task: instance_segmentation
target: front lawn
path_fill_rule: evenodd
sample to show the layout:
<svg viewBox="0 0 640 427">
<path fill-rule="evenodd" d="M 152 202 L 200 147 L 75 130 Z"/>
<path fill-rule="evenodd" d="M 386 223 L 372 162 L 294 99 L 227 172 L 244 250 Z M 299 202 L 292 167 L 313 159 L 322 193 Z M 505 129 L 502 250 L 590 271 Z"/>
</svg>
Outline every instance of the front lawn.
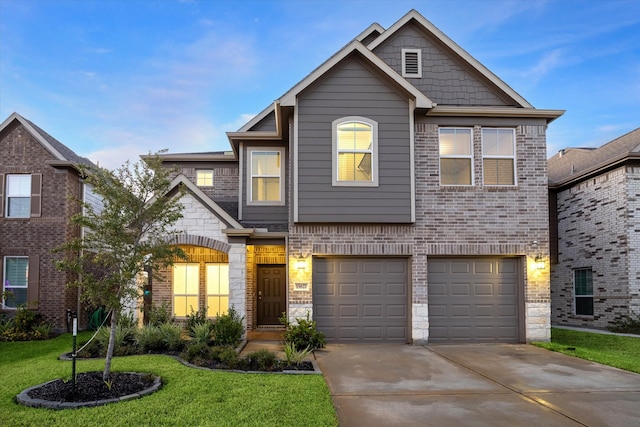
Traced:
<svg viewBox="0 0 640 427">
<path fill-rule="evenodd" d="M 640 373 L 640 337 L 630 337 L 553 328 L 551 329 L 551 343 L 534 343 L 534 345 L 550 350 L 611 366 L 634 372 Z"/>
<path fill-rule="evenodd" d="M 71 378 L 71 362 L 57 360 L 61 353 L 71 351 L 71 336 L 66 334 L 51 340 L 26 342 L 0 342 L 0 425 L 23 426 L 43 425 L 52 426 L 84 425 L 135 426 L 202 426 L 206 425 L 225 426 L 337 426 L 337 420 L 327 387 L 321 375 L 247 374 L 204 370 L 189 368 L 170 357 L 159 355 L 117 357 L 113 359 L 112 371 L 149 372 L 162 377 L 163 385 L 162 390 L 143 398 L 100 407 L 58 411 L 26 407 L 16 404 L 13 398 L 26 388 L 57 378 Z M 102 371 L 105 359 L 95 360 L 78 360 L 77 372 Z M 84 333 L 79 336 L 78 342 L 86 341 L 90 335 Z"/>
</svg>

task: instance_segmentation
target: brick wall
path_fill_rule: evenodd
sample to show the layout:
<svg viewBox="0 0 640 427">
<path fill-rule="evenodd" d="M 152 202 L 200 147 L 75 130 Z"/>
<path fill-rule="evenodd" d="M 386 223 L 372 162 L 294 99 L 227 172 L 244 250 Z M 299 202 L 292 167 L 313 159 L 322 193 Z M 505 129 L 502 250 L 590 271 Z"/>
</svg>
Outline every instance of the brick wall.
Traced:
<svg viewBox="0 0 640 427">
<path fill-rule="evenodd" d="M 636 217 L 640 203 L 640 171 L 638 167 L 630 168 L 621 167 L 575 185 L 557 194 L 558 228 L 558 263 L 552 266 L 552 320 L 553 324 L 605 328 L 612 321 L 629 315 L 632 304 L 631 293 L 636 314 L 638 311 L 638 281 L 640 269 L 640 261 L 638 251 L 640 239 L 635 229 Z M 589 268 L 593 270 L 594 316 L 579 316 L 574 314 L 574 268 Z"/>
<path fill-rule="evenodd" d="M 68 217 L 77 212 L 78 206 L 68 200 L 70 195 L 79 196 L 81 187 L 78 176 L 71 170 L 54 168 L 44 163 L 55 158 L 20 125 L 5 129 L 6 134 L 0 141 L 0 173 L 42 173 L 42 211 L 40 217 L 24 218 L 0 218 L 0 259 L 3 263 L 4 256 L 20 256 L 39 257 L 39 288 L 37 309 L 56 330 L 66 330 L 66 309 L 77 310 L 77 290 L 67 288 L 67 284 L 74 279 L 66 273 L 57 271 L 53 263 L 56 255 L 52 254 L 51 250 L 78 235 L 78 230 L 69 224 Z M 81 327 L 87 324 L 87 313 L 82 309 L 79 314 Z"/>
</svg>

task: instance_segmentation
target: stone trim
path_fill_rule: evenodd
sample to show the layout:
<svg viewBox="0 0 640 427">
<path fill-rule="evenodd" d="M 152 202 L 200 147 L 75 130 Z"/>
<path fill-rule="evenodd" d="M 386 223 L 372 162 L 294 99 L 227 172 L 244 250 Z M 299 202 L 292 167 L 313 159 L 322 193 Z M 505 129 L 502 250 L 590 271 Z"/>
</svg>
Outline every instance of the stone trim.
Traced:
<svg viewBox="0 0 640 427">
<path fill-rule="evenodd" d="M 183 245 L 188 245 L 204 247 L 212 249 L 223 252 L 228 254 L 231 249 L 231 245 L 227 243 L 207 237 L 203 236 L 187 234 L 180 234 L 169 240 L 170 244 Z"/>
</svg>

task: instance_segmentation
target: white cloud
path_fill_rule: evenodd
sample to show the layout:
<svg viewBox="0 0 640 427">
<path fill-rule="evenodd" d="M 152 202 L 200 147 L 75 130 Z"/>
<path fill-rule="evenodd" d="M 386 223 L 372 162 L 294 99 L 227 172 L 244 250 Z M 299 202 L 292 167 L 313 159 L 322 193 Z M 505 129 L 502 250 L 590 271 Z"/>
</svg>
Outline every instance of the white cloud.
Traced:
<svg viewBox="0 0 640 427">
<path fill-rule="evenodd" d="M 539 60 L 537 64 L 530 69 L 524 72 L 524 76 L 533 79 L 534 81 L 538 81 L 547 74 L 554 69 L 559 67 L 563 61 L 563 49 L 555 49 L 545 55 Z"/>
</svg>

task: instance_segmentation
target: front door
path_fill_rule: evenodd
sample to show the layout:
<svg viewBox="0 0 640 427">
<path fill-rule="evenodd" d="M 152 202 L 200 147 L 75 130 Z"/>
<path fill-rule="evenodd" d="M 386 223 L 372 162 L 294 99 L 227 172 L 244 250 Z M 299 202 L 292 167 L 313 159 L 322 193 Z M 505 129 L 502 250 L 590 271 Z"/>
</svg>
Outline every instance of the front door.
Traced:
<svg viewBox="0 0 640 427">
<path fill-rule="evenodd" d="M 286 308 L 286 266 L 282 265 L 258 265 L 258 272 L 257 276 L 258 282 L 258 295 L 257 320 L 258 326 L 271 325 L 280 325 L 279 319 Z"/>
</svg>

